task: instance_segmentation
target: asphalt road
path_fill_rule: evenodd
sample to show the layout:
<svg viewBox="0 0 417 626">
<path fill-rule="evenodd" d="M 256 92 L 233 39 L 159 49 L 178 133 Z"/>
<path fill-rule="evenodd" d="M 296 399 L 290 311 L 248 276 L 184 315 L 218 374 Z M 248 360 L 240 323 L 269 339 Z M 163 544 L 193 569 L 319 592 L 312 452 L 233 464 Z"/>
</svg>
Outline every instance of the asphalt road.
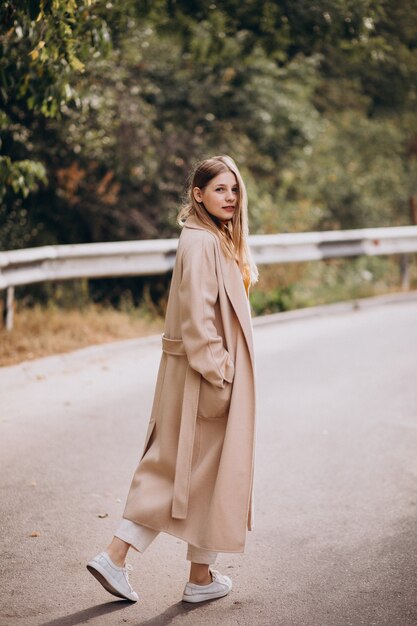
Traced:
<svg viewBox="0 0 417 626">
<path fill-rule="evenodd" d="M 399 626 L 417 625 L 417 300 L 255 327 L 258 392 L 258 427 L 255 501 L 256 505 L 255 530 L 249 534 L 246 555 L 220 555 L 217 568 L 233 577 L 234 589 L 228 597 L 199 607 L 179 602 L 187 574 L 185 543 L 161 534 L 142 557 L 133 551 L 129 559 L 134 567 L 130 579 L 142 598 L 135 606 L 115 599 L 103 590 L 85 568 L 85 562 L 107 545 L 117 524 L 142 445 L 150 409 L 159 358 L 160 337 L 91 348 L 0 370 L 0 417 L 1 548 L 0 625 L 57 626 L 95 625 L 320 626 L 376 625 Z"/>
</svg>

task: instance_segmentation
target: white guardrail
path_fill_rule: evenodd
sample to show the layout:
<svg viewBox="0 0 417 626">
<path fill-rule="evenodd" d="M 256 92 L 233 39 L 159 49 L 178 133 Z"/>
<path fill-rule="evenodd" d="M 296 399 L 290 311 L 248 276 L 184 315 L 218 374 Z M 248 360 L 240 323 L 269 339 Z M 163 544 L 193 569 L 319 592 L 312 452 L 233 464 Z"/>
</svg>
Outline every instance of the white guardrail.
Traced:
<svg viewBox="0 0 417 626">
<path fill-rule="evenodd" d="M 0 252 L 0 290 L 7 290 L 4 309 L 5 327 L 10 330 L 13 326 L 13 311 L 14 287 L 43 281 L 135 275 L 154 275 L 168 272 L 173 269 L 178 239 L 151 240 L 48 246 Z M 289 263 L 340 257 L 372 256 L 394 254 L 403 254 L 417 252 L 417 226 L 362 229 L 340 231 L 308 232 L 250 236 L 250 244 L 256 263 L 261 264 Z"/>
</svg>

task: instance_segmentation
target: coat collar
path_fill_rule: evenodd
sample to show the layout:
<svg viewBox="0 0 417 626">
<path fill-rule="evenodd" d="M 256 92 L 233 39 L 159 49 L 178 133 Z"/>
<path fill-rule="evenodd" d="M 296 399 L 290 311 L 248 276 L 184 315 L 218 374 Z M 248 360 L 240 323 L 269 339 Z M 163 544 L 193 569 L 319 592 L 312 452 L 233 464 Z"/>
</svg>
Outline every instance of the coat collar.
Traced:
<svg viewBox="0 0 417 626">
<path fill-rule="evenodd" d="M 190 228 L 194 228 L 202 230 L 208 230 L 200 220 L 194 214 L 190 214 L 186 219 L 184 223 L 184 226 Z"/>
<path fill-rule="evenodd" d="M 221 248 L 220 242 L 217 236 L 214 236 L 223 277 L 224 284 L 227 295 L 232 305 L 240 324 L 246 340 L 253 366 L 254 366 L 254 354 L 252 330 L 251 316 L 249 302 L 245 292 L 242 275 L 236 262 L 232 259 L 225 256 Z M 203 230 L 210 232 L 194 215 L 189 215 L 184 224 L 185 227 Z"/>
</svg>

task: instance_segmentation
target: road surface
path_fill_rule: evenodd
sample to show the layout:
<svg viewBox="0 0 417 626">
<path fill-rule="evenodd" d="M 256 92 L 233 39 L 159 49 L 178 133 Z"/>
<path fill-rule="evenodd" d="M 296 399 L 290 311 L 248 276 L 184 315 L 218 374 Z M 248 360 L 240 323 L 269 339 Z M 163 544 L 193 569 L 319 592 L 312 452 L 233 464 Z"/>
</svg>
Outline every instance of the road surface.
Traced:
<svg viewBox="0 0 417 626">
<path fill-rule="evenodd" d="M 1 573 L 0 626 L 146 625 L 221 626 L 402 626 L 417 625 L 417 300 L 255 327 L 258 392 L 258 423 L 255 501 L 256 505 L 255 530 L 249 533 L 246 554 L 220 556 L 216 567 L 233 578 L 235 588 L 228 597 L 201 606 L 183 605 L 180 600 L 187 573 L 184 542 L 161 534 L 144 555 L 130 553 L 131 579 L 141 598 L 135 606 L 115 599 L 103 590 L 85 568 L 86 561 L 106 546 L 122 512 L 125 498 L 143 444 L 160 354 L 160 337 L 116 343 L 0 369 Z"/>
</svg>

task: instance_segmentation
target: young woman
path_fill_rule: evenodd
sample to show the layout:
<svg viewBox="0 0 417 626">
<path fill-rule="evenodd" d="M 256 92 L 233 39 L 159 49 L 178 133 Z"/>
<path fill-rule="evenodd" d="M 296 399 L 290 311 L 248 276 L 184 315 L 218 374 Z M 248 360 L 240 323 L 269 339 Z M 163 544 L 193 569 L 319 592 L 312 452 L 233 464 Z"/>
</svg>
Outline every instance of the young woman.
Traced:
<svg viewBox="0 0 417 626">
<path fill-rule="evenodd" d="M 187 560 L 191 562 L 189 582 L 185 586 L 183 601 L 198 602 L 225 596 L 232 588 L 232 581 L 212 568 L 218 552 L 240 553 L 244 551 L 246 530 L 252 528 L 252 490 L 255 430 L 255 385 L 252 329 L 248 294 L 249 286 L 257 280 L 257 269 L 251 257 L 247 239 L 248 233 L 247 197 L 243 180 L 233 159 L 227 156 L 216 156 L 199 163 L 192 176 L 188 203 L 179 211 L 178 222 L 182 227 L 171 284 L 162 341 L 162 353 L 149 425 L 143 452 L 132 481 L 122 519 L 109 546 L 86 565 L 89 570 L 111 594 L 136 602 L 138 597 L 129 583 L 125 559 L 130 546 L 142 553 L 161 530 L 188 542 Z"/>
</svg>

